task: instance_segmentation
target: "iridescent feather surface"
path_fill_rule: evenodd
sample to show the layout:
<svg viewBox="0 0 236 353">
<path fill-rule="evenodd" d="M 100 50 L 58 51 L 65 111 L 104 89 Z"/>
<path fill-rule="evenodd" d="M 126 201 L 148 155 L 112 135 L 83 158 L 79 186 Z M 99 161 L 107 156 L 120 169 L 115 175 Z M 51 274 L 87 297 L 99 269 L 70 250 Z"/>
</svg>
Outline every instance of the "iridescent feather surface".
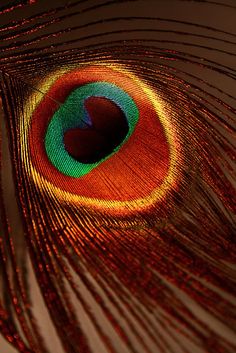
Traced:
<svg viewBox="0 0 236 353">
<path fill-rule="evenodd" d="M 236 35 L 236 1 L 140 0 L 121 1 L 113 0 L 48 1 L 42 0 L 0 1 L 0 84 L 2 104 L 1 119 L 1 144 L 0 327 L 0 352 L 45 353 L 232 353 L 236 351 L 236 272 L 235 225 L 236 203 L 235 133 Z"/>
</svg>

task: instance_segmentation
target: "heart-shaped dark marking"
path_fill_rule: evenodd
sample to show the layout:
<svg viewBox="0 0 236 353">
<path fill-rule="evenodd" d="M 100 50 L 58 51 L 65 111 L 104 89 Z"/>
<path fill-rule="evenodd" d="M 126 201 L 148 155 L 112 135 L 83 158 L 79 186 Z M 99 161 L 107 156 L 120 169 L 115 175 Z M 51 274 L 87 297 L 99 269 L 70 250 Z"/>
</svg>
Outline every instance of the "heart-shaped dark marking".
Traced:
<svg viewBox="0 0 236 353">
<path fill-rule="evenodd" d="M 64 135 L 64 143 L 66 151 L 76 160 L 82 163 L 94 163 L 99 161 L 112 153 L 115 148 L 120 145 L 127 135 L 129 128 L 127 120 L 124 113 L 122 111 L 113 101 L 103 97 L 88 97 L 85 102 L 85 108 L 92 123 L 91 126 L 87 126 L 86 128 L 76 128 L 66 131 Z"/>
</svg>

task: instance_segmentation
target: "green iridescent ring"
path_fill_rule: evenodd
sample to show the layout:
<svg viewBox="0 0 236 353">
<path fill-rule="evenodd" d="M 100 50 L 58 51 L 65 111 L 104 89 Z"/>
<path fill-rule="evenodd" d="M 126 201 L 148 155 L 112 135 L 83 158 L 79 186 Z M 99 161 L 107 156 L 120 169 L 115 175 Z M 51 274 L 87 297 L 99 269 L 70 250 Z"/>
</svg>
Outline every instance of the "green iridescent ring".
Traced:
<svg viewBox="0 0 236 353">
<path fill-rule="evenodd" d="M 138 109 L 133 99 L 123 90 L 114 84 L 103 82 L 97 82 L 84 85 L 74 90 L 67 98 L 64 103 L 54 114 L 47 128 L 45 138 L 45 147 L 47 155 L 52 164 L 62 173 L 65 175 L 78 178 L 88 173 L 119 150 L 122 145 L 127 142 L 127 141 L 133 132 L 138 120 L 139 114 Z M 91 97 L 103 97 L 110 100 L 118 106 L 124 114 L 129 127 L 127 135 L 124 139 L 109 155 L 94 163 L 88 164 L 81 163 L 68 154 L 65 148 L 64 141 L 64 135 L 66 131 L 75 128 L 82 128 L 86 122 L 89 123 L 89 118 L 84 105 L 85 100 Z"/>
</svg>

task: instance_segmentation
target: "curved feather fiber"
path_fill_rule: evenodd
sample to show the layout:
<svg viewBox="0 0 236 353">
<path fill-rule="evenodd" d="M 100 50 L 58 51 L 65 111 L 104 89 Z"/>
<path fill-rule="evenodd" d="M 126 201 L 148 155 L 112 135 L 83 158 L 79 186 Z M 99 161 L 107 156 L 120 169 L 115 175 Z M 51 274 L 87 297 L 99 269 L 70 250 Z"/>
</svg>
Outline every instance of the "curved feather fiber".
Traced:
<svg viewBox="0 0 236 353">
<path fill-rule="evenodd" d="M 138 0 L 130 1 L 104 0 L 58 1 L 0 1 L 0 79 L 2 104 L 1 147 L 0 328 L 0 351 L 4 352 L 135 353 L 202 353 L 232 353 L 236 350 L 235 221 L 236 206 L 235 123 L 236 34 L 235 29 L 236 8 L 234 0 L 216 1 L 194 1 L 174 0 L 160 1 Z M 67 163 L 59 171 L 48 156 L 57 161 L 62 150 L 66 156 L 63 132 L 74 128 L 71 138 L 79 131 L 80 142 L 84 133 L 92 145 L 95 138 L 106 145 L 109 134 L 122 126 L 113 124 L 109 133 L 106 115 L 122 120 L 126 115 L 129 130 L 134 117 L 138 116 L 137 124 L 109 155 L 87 169 L 82 177 L 74 172 L 73 166 L 91 166 L 70 156 L 72 172 L 66 175 Z M 50 141 L 46 154 L 45 135 L 50 129 Z M 82 98 L 97 97 L 84 106 Z M 53 150 L 54 132 L 57 149 Z"/>
</svg>

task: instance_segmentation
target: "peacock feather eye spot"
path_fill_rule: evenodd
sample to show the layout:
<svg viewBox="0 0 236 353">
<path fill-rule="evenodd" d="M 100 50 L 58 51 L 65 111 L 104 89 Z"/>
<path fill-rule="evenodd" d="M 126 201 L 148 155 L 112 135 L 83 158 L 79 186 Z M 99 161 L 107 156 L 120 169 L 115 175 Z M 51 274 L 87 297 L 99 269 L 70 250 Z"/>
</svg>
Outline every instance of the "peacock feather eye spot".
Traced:
<svg viewBox="0 0 236 353">
<path fill-rule="evenodd" d="M 29 119 L 29 153 L 31 157 L 33 171 L 32 176 L 39 187 L 43 184 L 61 199 L 74 198 L 79 205 L 94 206 L 96 210 L 105 210 L 109 213 L 129 214 L 135 209 L 142 210 L 150 207 L 161 200 L 170 187 L 174 186 L 176 160 L 177 156 L 176 140 L 166 108 L 159 96 L 152 91 L 142 80 L 121 66 L 88 65 L 53 73 L 39 86 L 39 91 L 45 93 L 42 98 L 39 94 L 36 98 L 37 103 Z M 146 170 L 149 170 L 150 182 L 146 182 Z M 138 166 L 142 167 L 137 174 Z"/>
<path fill-rule="evenodd" d="M 115 148 L 119 146 L 128 134 L 129 128 L 125 115 L 121 109 L 112 101 L 103 97 L 89 97 L 84 101 L 85 108 L 89 119 L 87 119 L 86 126 L 82 126 L 77 128 L 73 128 L 66 131 L 64 135 L 64 142 L 65 148 L 69 155 L 79 162 L 87 164 L 98 162 L 112 153 Z"/>
</svg>

